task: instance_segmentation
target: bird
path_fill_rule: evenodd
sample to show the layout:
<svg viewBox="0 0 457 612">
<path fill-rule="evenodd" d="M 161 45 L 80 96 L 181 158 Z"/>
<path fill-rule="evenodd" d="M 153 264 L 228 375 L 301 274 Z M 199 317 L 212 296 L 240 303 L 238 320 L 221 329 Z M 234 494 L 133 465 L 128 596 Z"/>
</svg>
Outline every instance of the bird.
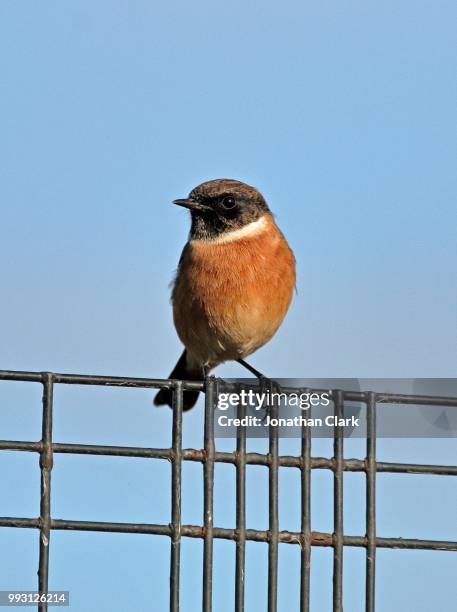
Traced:
<svg viewBox="0 0 457 612">
<path fill-rule="evenodd" d="M 294 254 L 276 223 L 265 198 L 256 188 L 235 179 L 216 179 L 204 182 L 193 189 L 186 198 L 174 200 L 174 204 L 190 210 L 191 226 L 188 240 L 182 252 L 173 284 L 171 298 L 174 324 L 178 335 L 185 348 L 169 378 L 190 381 L 201 381 L 214 368 L 225 361 L 236 360 L 261 378 L 260 373 L 243 360 L 270 340 L 281 324 L 289 308 L 296 282 L 296 264 Z M 172 390 L 163 388 L 157 393 L 153 404 L 172 406 Z M 190 410 L 198 400 L 199 391 L 188 390 L 183 392 L 183 410 Z"/>
</svg>

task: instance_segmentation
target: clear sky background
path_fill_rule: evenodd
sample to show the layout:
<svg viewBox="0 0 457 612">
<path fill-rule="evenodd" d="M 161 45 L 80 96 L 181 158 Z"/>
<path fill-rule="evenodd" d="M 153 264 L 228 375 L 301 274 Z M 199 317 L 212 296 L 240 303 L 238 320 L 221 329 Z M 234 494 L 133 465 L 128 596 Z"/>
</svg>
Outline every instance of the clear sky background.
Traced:
<svg viewBox="0 0 457 612">
<path fill-rule="evenodd" d="M 454 377 L 457 348 L 456 205 L 457 6 L 451 0 L 263 2 L 48 1 L 23 3 L 3 0 L 0 5 L 0 253 L 1 257 L 0 368 L 166 377 L 182 349 L 172 326 L 168 286 L 187 235 L 188 214 L 169 203 L 202 181 L 220 177 L 238 178 L 259 187 L 268 200 L 298 259 L 298 295 L 276 339 L 250 359 L 259 370 L 276 377 Z M 122 535 L 58 532 L 51 537 L 50 588 L 71 589 L 74 612 L 166 611 L 168 603 L 169 539 Z M 169 463 L 135 459 L 57 456 L 53 473 L 53 516 L 57 518 L 157 522 L 169 522 Z M 171 414 L 152 407 L 150 391 L 62 388 L 56 391 L 55 440 L 145 446 L 168 446 Z M 452 477 L 379 475 L 378 535 L 454 540 L 457 497 Z M 378 552 L 378 611 L 383 612 L 454 610 L 456 553 L 392 551 Z M 0 516 L 38 516 L 39 503 L 38 456 L 4 451 L 0 455 Z M 35 589 L 39 542 L 36 531 L 0 529 L 0 589 Z M 40 386 L 2 383 L 0 387 L 0 439 L 38 439 L 40 435 Z M 384 460 L 456 463 L 455 441 L 382 440 L 378 455 Z M 182 612 L 198 611 L 201 592 L 201 541 L 183 541 Z M 227 542 L 215 543 L 215 612 L 233 611 L 234 545 Z M 247 547 L 247 612 L 265 611 L 267 547 L 253 543 Z M 281 546 L 280 612 L 298 610 L 298 547 Z M 349 548 L 345 553 L 345 610 L 363 611 L 364 551 Z M 313 550 L 313 612 L 331 610 L 331 549 Z M 364 475 L 346 474 L 345 530 L 350 534 L 364 534 Z M 248 468 L 248 525 L 261 528 L 267 525 L 267 470 Z M 313 474 L 313 530 L 332 530 L 332 474 Z M 215 525 L 234 525 L 234 469 L 217 465 Z M 184 466 L 183 522 L 199 524 L 202 513 L 201 465 Z M 281 471 L 281 529 L 299 528 L 299 472 Z M 201 445 L 202 407 L 185 417 L 185 446 Z M 240 367 L 228 364 L 217 370 L 223 376 L 240 376 Z M 348 443 L 347 456 L 363 456 L 362 444 Z M 322 441 L 312 452 L 329 455 L 330 445 Z"/>
</svg>

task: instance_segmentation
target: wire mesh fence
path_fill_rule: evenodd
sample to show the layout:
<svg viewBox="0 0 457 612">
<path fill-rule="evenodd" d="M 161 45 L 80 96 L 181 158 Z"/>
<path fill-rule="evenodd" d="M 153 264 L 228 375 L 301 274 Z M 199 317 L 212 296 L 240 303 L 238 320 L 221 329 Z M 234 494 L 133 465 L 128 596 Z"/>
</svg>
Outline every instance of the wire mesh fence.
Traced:
<svg viewBox="0 0 457 612">
<path fill-rule="evenodd" d="M 40 516 L 35 518 L 17 517 L 0 517 L 0 527 L 32 528 L 40 531 L 38 578 L 38 590 L 42 595 L 48 592 L 49 552 L 52 530 L 73 530 L 94 532 L 137 533 L 168 537 L 170 541 L 169 608 L 171 612 L 178 612 L 180 605 L 181 542 L 183 537 L 203 539 L 203 585 L 202 612 L 211 612 L 213 608 L 213 545 L 215 539 L 231 540 L 236 544 L 234 612 L 242 612 L 245 608 L 245 569 L 247 541 L 263 542 L 268 544 L 268 612 L 278 612 L 278 551 L 280 542 L 299 546 L 301 551 L 300 584 L 300 612 L 310 612 L 310 576 L 312 547 L 331 547 L 333 551 L 333 611 L 340 612 L 343 608 L 343 551 L 346 546 L 364 548 L 366 553 L 365 608 L 367 612 L 375 612 L 376 552 L 378 548 L 416 549 L 443 551 L 457 551 L 457 541 L 448 541 L 379 537 L 376 532 L 376 475 L 381 472 L 412 474 L 457 475 L 457 466 L 383 462 L 376 460 L 376 414 L 382 403 L 411 404 L 457 407 L 457 398 L 344 391 L 337 389 L 330 391 L 335 416 L 342 417 L 346 401 L 358 401 L 365 405 L 367 429 L 365 459 L 345 459 L 342 428 L 334 427 L 333 458 L 313 457 L 311 453 L 311 430 L 304 426 L 301 433 L 301 453 L 295 456 L 279 454 L 278 428 L 269 427 L 268 453 L 247 452 L 245 427 L 238 427 L 235 452 L 221 452 L 216 449 L 214 430 L 214 412 L 220 381 L 211 377 L 202 382 L 31 372 L 0 371 L 0 380 L 42 384 L 42 435 L 39 441 L 0 440 L 0 450 L 21 451 L 39 453 L 41 476 L 40 501 Z M 134 457 L 169 460 L 171 464 L 171 515 L 169 524 L 127 523 L 54 519 L 51 513 L 51 478 L 54 453 Z M 173 390 L 172 445 L 168 448 L 129 447 L 52 442 L 53 394 L 55 385 L 86 385 L 141 388 L 168 388 Z M 362 472 L 366 478 L 366 533 L 364 537 L 344 534 L 343 517 L 343 472 Z M 268 530 L 250 529 L 246 519 L 246 469 L 248 465 L 265 466 L 268 470 L 269 505 L 268 510 L 269 519 Z M 214 491 L 214 469 L 216 463 L 233 464 L 236 471 L 236 527 L 232 529 L 213 525 Z M 279 530 L 279 469 L 284 467 L 301 470 L 301 524 L 299 532 Z M 311 514 L 311 471 L 317 469 L 330 470 L 333 474 L 333 533 L 312 531 Z M 181 512 L 182 467 L 185 460 L 203 464 L 203 519 L 201 525 L 182 525 Z M 204 429 L 204 448 L 183 448 L 183 392 L 187 390 L 202 390 L 205 394 Z M 44 602 L 38 604 L 38 610 L 47 611 L 48 605 Z M 271 417 L 275 416 L 276 406 L 271 406 Z"/>
</svg>

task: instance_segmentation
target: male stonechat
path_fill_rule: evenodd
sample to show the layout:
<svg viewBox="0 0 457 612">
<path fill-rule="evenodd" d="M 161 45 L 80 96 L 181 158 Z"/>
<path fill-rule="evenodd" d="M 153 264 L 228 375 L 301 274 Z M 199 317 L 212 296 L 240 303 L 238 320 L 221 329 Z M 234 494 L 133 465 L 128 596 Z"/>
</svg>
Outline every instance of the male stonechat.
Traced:
<svg viewBox="0 0 457 612">
<path fill-rule="evenodd" d="M 187 198 L 175 200 L 174 203 L 191 210 L 191 227 L 188 241 L 181 255 L 171 297 L 174 322 L 177 333 L 185 348 L 169 378 L 185 380 L 202 380 L 211 369 L 228 360 L 238 360 L 254 372 L 243 360 L 271 339 L 280 325 L 289 307 L 295 285 L 295 258 L 286 240 L 276 224 L 265 199 L 257 189 L 239 181 L 230 179 L 218 179 L 203 183 L 192 190 Z M 172 391 L 162 388 L 154 399 L 155 405 L 172 404 Z M 197 401 L 199 391 L 184 391 L 183 410 L 191 409 Z"/>
</svg>

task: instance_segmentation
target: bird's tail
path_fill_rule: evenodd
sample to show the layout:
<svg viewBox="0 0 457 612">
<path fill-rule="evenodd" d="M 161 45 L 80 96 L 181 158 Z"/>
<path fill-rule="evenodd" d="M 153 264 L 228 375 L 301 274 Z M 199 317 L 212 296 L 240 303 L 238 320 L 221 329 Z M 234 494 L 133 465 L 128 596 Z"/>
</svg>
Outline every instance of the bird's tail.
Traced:
<svg viewBox="0 0 457 612">
<path fill-rule="evenodd" d="M 203 367 L 190 360 L 186 348 L 182 354 L 173 370 L 168 377 L 174 379 L 192 381 L 202 381 L 204 377 Z M 161 389 L 154 398 L 154 403 L 156 406 L 165 405 L 172 407 L 172 390 L 168 389 Z M 183 391 L 183 411 L 191 409 L 197 401 L 199 395 L 199 391 Z"/>
</svg>

